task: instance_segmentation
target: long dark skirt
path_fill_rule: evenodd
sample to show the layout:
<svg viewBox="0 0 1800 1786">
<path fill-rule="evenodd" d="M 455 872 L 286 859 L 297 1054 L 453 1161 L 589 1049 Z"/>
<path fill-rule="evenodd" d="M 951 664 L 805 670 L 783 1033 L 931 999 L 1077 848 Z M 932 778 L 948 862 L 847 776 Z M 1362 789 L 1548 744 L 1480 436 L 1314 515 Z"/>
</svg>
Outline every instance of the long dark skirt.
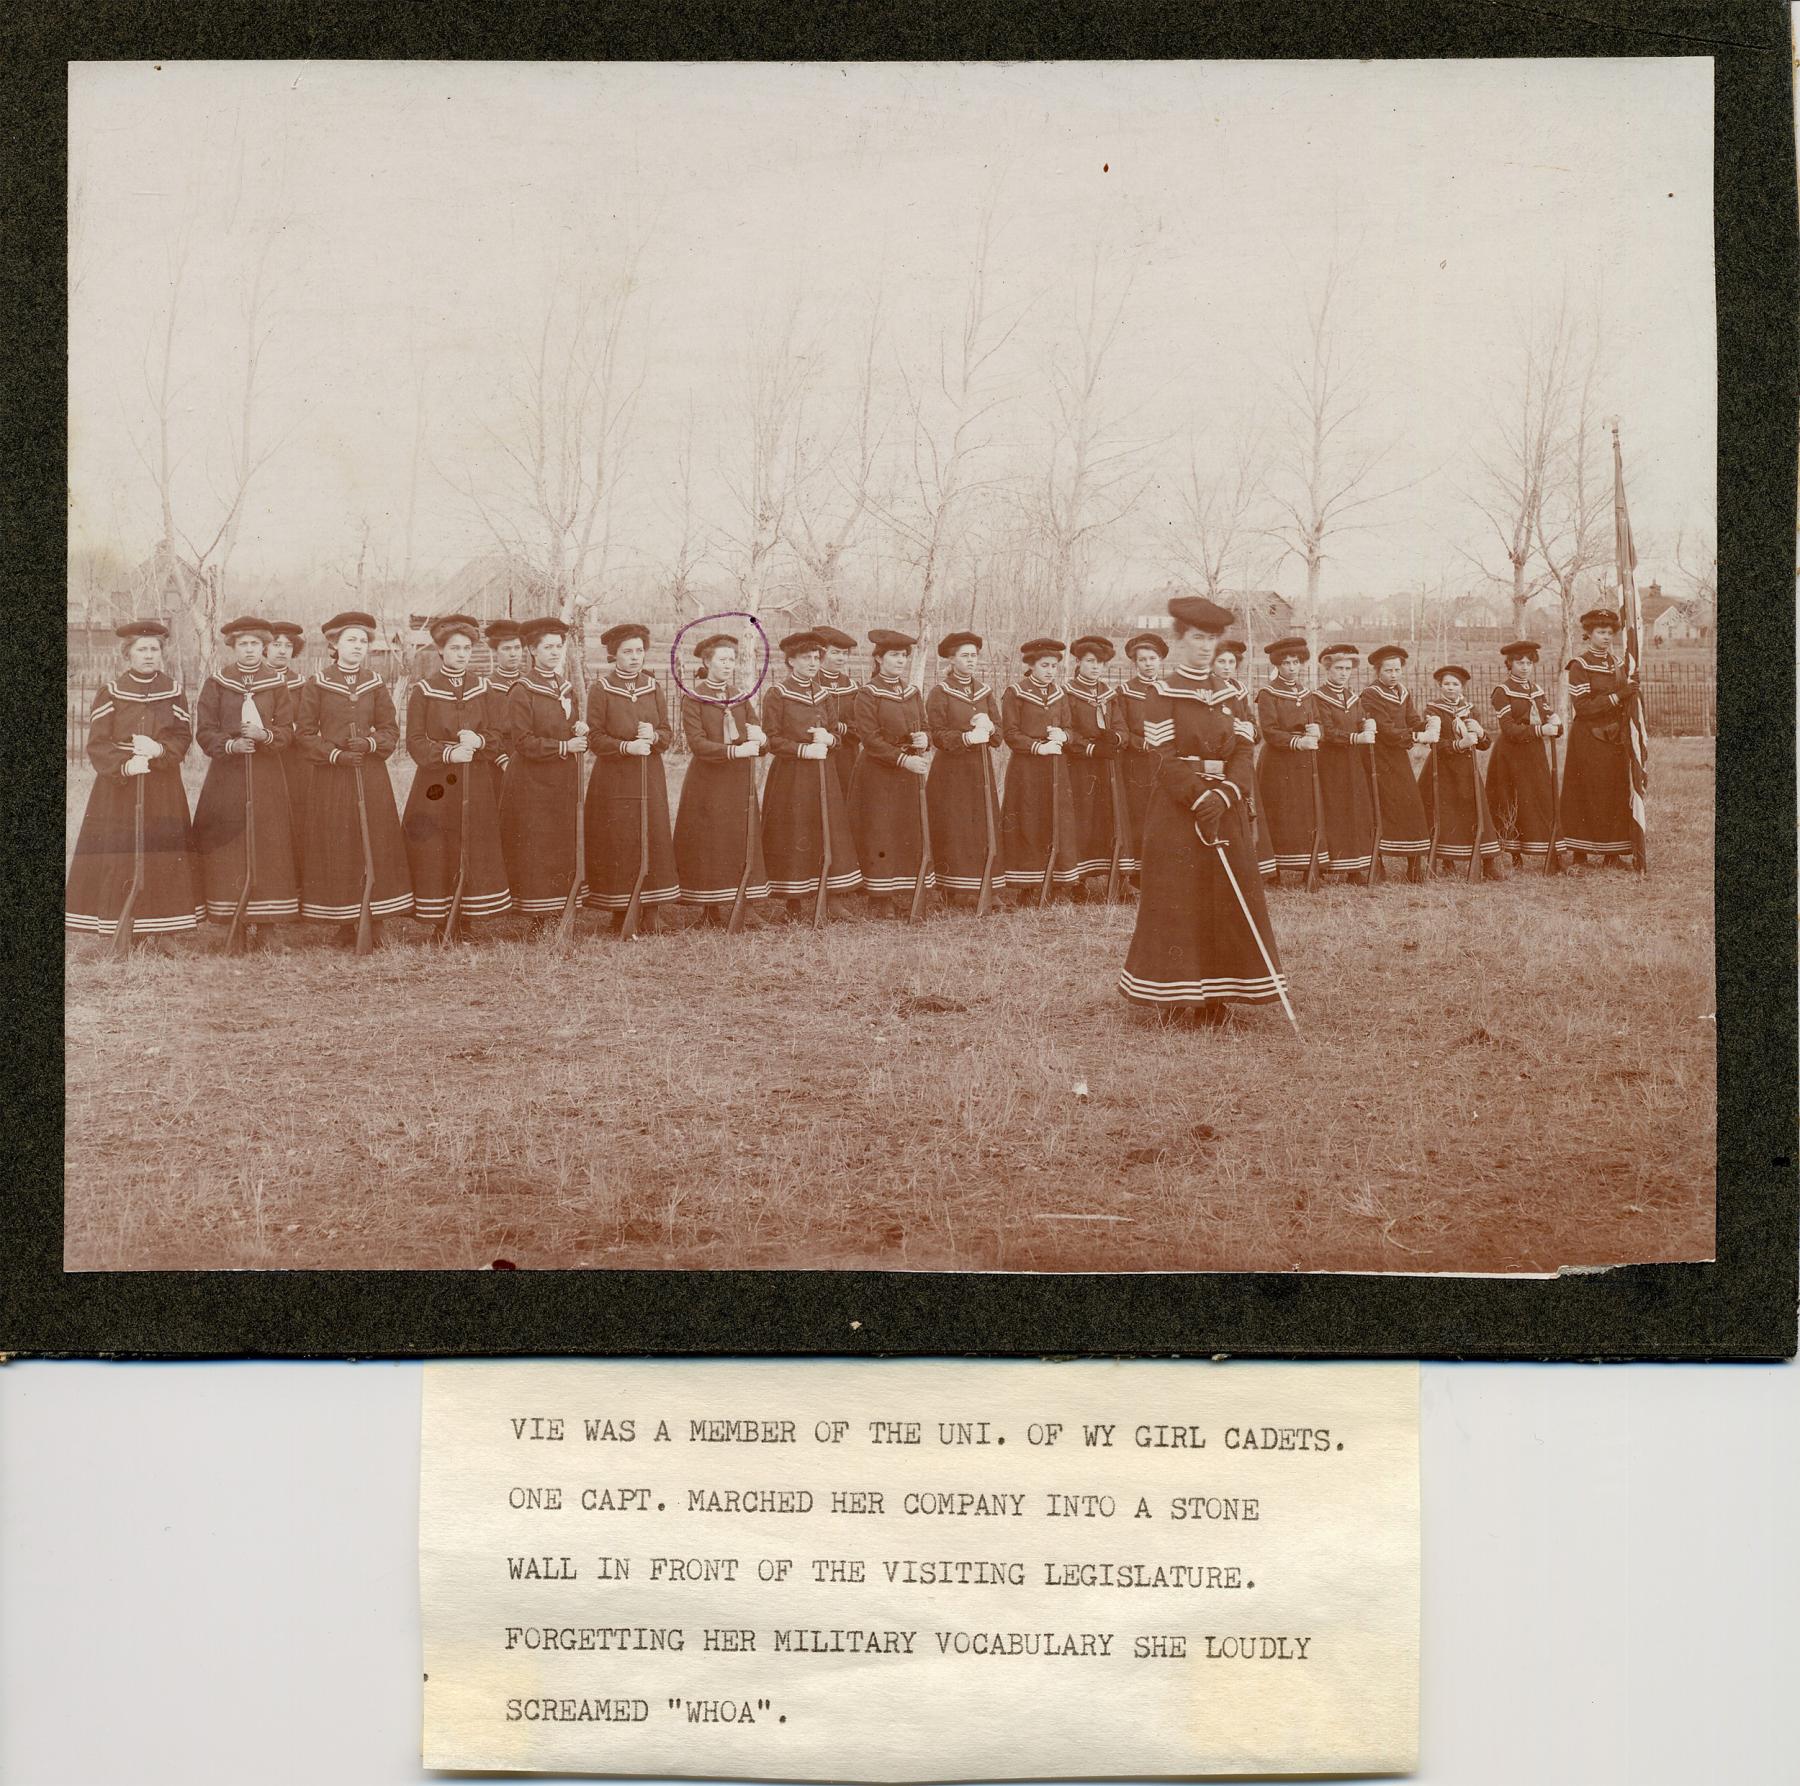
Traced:
<svg viewBox="0 0 1800 1786">
<path fill-rule="evenodd" d="M 991 811 L 992 837 L 998 846 L 1000 824 L 999 797 L 992 781 L 993 747 L 979 747 L 936 755 L 926 784 L 937 886 L 952 892 L 979 893 L 988 859 Z M 995 886 L 1004 885 L 1004 863 L 997 850 L 992 879 Z"/>
<path fill-rule="evenodd" d="M 1286 987 L 1269 920 L 1247 813 L 1241 803 L 1225 816 L 1219 833 L 1238 887 L 1275 966 L 1272 975 L 1215 850 L 1200 843 L 1190 811 L 1160 790 L 1147 808 L 1140 898 L 1134 932 L 1118 988 L 1131 1001 L 1156 1008 L 1275 1001 Z"/>
<path fill-rule="evenodd" d="M 98 776 L 87 802 L 68 875 L 65 900 L 65 929 L 111 937 L 133 879 L 137 848 L 137 817 L 140 797 L 143 811 L 143 880 L 133 908 L 134 930 L 155 935 L 194 930 L 205 909 L 197 893 L 190 851 L 190 826 L 185 790 L 178 770 L 172 767 L 129 779 L 112 773 Z"/>
<path fill-rule="evenodd" d="M 283 922 L 295 918 L 300 912 L 299 884 L 294 867 L 287 783 L 277 751 L 259 751 L 251 755 L 232 754 L 212 759 L 196 805 L 192 836 L 202 894 L 209 919 L 229 923 L 237 909 L 244 886 L 247 860 L 251 863 L 249 899 L 244 914 L 249 923 Z M 246 766 L 249 770 L 249 801 L 246 795 Z"/>
<path fill-rule="evenodd" d="M 1406 746 L 1385 741 L 1378 737 L 1374 753 L 1379 792 L 1383 852 L 1408 856 L 1426 854 L 1429 847 L 1429 824 Z"/>
<path fill-rule="evenodd" d="M 1257 803 L 1265 841 L 1258 849 L 1265 865 L 1272 861 L 1270 872 L 1306 870 L 1313 857 L 1315 813 L 1311 764 L 1319 754 L 1279 748 L 1265 742 L 1257 761 Z"/>
<path fill-rule="evenodd" d="M 1055 844 L 1052 885 L 1067 887 L 1079 882 L 1080 840 L 1064 762 L 1062 775 L 1056 773 L 1059 757 L 1013 752 L 1006 768 L 1002 814 L 1002 846 L 1008 886 L 1017 889 L 1041 886 Z M 1056 795 L 1053 821 L 1053 789 Z"/>
<path fill-rule="evenodd" d="M 919 874 L 924 837 L 921 808 L 926 798 L 926 779 L 863 751 L 853 774 L 849 804 L 851 822 L 864 891 L 880 899 L 913 894 Z M 926 871 L 926 888 L 936 886 L 935 871 Z"/>
<path fill-rule="evenodd" d="M 359 916 L 365 879 L 364 845 L 357 790 L 361 781 L 374 876 L 370 907 L 373 918 L 407 915 L 413 908 L 410 872 L 390 772 L 384 758 L 343 758 L 335 765 L 315 765 L 309 788 L 302 911 L 305 918 L 331 922 L 352 922 Z"/>
<path fill-rule="evenodd" d="M 755 760 L 714 760 L 691 758 L 683 781 L 673 836 L 673 849 L 682 903 L 703 906 L 734 904 L 748 851 L 750 871 L 746 885 L 746 899 L 766 900 L 771 892 L 762 854 L 761 819 L 755 793 Z"/>
<path fill-rule="evenodd" d="M 501 811 L 501 840 L 514 909 L 532 915 L 556 914 L 564 908 L 576 870 L 576 812 L 580 756 L 534 759 L 515 753 L 510 760 Z M 577 904 L 585 895 L 585 886 L 577 888 Z"/>
<path fill-rule="evenodd" d="M 597 757 L 590 776 L 586 799 L 584 844 L 588 904 L 598 909 L 623 912 L 629 907 L 647 843 L 647 863 L 640 900 L 643 905 L 676 902 L 681 892 L 672 837 L 664 760 L 660 753 L 642 758 L 624 755 Z"/>
<path fill-rule="evenodd" d="M 1128 829 L 1121 864 L 1125 872 L 1137 872 L 1141 862 L 1144 815 L 1155 781 L 1157 759 L 1152 751 L 1132 748 L 1122 753 L 1120 767 L 1124 782 Z"/>
<path fill-rule="evenodd" d="M 1498 740 L 1494 746 L 1485 786 L 1493 823 L 1506 850 L 1540 857 L 1548 854 L 1553 822 L 1553 793 L 1547 747 L 1543 740 L 1535 737 L 1529 740 Z"/>
<path fill-rule="evenodd" d="M 771 763 L 763 799 L 763 850 L 772 896 L 790 900 L 815 896 L 819 889 L 822 854 L 822 791 L 829 828 L 830 860 L 827 888 L 831 891 L 853 891 L 862 881 L 855 840 L 838 776 L 830 763 L 778 755 Z"/>
<path fill-rule="evenodd" d="M 304 853 L 307 798 L 314 766 L 297 748 L 291 747 L 280 753 L 280 761 L 286 783 L 290 816 L 290 834 L 296 881 L 304 886 Z"/>
<path fill-rule="evenodd" d="M 437 923 L 447 919 L 459 876 L 463 879 L 458 921 L 497 917 L 512 908 L 499 832 L 498 795 L 500 773 L 495 765 L 479 759 L 467 764 L 432 764 L 418 768 L 408 796 L 402 824 L 417 919 Z M 464 858 L 465 812 L 467 853 Z"/>
<path fill-rule="evenodd" d="M 1629 854 L 1633 847 L 1631 839 L 1629 765 L 1623 725 L 1616 721 L 1605 722 L 1602 733 L 1577 720 L 1570 729 L 1561 805 L 1561 846 L 1571 851 L 1608 856 Z"/>
<path fill-rule="evenodd" d="M 1468 862 L 1477 833 L 1476 752 L 1456 751 L 1442 745 L 1433 747 L 1419 775 L 1419 796 L 1428 815 L 1436 816 L 1438 859 Z M 1501 845 L 1490 823 L 1480 827 L 1480 854 L 1484 857 L 1497 857 Z"/>
<path fill-rule="evenodd" d="M 1069 757 L 1065 760 L 1078 837 L 1077 873 L 1085 877 L 1109 872 L 1114 845 L 1115 819 L 1112 778 L 1113 759 Z"/>
<path fill-rule="evenodd" d="M 1352 744 L 1316 752 L 1322 805 L 1324 810 L 1326 850 L 1320 867 L 1333 873 L 1359 873 L 1373 865 L 1374 827 L 1369 777 L 1370 746 Z"/>
</svg>

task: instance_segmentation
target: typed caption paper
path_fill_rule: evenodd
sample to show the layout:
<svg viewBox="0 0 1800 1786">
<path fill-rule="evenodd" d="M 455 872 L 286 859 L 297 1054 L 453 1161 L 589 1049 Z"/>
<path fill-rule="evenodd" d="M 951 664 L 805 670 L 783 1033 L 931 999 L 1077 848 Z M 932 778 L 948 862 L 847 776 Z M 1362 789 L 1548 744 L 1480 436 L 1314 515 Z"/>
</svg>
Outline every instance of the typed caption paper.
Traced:
<svg viewBox="0 0 1800 1786">
<path fill-rule="evenodd" d="M 424 1658 L 424 1761 L 430 1768 L 889 1781 L 1255 1772 L 1406 1771 L 1416 1764 L 1418 1636 L 1417 1366 L 1409 1363 L 662 1361 L 432 1363 L 425 1373 L 420 1534 Z"/>
</svg>

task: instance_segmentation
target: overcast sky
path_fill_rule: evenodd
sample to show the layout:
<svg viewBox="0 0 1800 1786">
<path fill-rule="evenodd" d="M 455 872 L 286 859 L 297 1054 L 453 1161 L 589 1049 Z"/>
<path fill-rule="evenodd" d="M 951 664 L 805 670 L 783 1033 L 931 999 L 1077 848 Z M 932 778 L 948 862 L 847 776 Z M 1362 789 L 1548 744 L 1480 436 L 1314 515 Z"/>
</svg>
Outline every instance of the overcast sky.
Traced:
<svg viewBox="0 0 1800 1786">
<path fill-rule="evenodd" d="M 281 223 L 267 263 L 269 338 L 255 428 L 282 444 L 253 489 L 235 564 L 264 575 L 349 557 L 366 518 L 378 552 L 399 560 L 419 388 L 424 391 L 426 452 L 414 526 L 418 571 L 449 571 L 492 540 L 459 483 L 499 491 L 507 383 L 552 284 L 640 236 L 642 288 L 626 348 L 645 376 L 618 524 L 622 559 L 652 565 L 669 550 L 672 460 L 692 407 L 698 504 L 723 519 L 738 443 L 727 401 L 750 327 L 797 297 L 821 353 L 814 403 L 822 416 L 844 392 L 853 332 L 879 287 L 889 330 L 881 374 L 888 399 L 959 311 L 978 203 L 995 194 L 994 303 L 1023 317 L 1001 367 L 1006 404 L 993 417 L 995 466 L 1028 469 L 1043 434 L 1043 357 L 1067 331 L 1077 275 L 1097 247 L 1109 277 L 1135 271 L 1106 391 L 1157 482 L 1109 541 L 1097 575 L 1144 588 L 1167 574 L 1168 486 L 1194 435 L 1210 455 L 1235 414 L 1271 415 L 1268 382 L 1295 341 L 1304 293 L 1337 239 L 1356 255 L 1344 313 L 1373 377 L 1368 436 L 1395 441 L 1380 529 L 1341 539 L 1325 590 L 1393 590 L 1451 567 L 1480 530 L 1463 498 L 1491 384 L 1505 374 L 1524 307 L 1600 285 L 1636 531 L 1654 545 L 1711 515 L 1715 451 L 1711 65 L 1704 60 L 810 67 L 305 64 L 82 65 L 72 69 L 71 540 L 141 555 L 157 536 L 143 368 L 166 315 L 171 243 L 187 241 L 187 281 L 175 339 L 183 525 L 211 534 L 239 395 L 243 280 L 271 219 Z M 1290 593 L 1303 579 L 1291 560 L 1274 579 Z"/>
</svg>

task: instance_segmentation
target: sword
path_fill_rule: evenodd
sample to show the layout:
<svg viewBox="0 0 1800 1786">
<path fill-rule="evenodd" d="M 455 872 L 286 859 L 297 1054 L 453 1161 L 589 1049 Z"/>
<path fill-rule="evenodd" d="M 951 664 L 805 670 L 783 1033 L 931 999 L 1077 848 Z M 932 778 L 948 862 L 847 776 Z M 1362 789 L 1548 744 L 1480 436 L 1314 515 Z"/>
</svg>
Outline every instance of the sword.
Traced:
<svg viewBox="0 0 1800 1786">
<path fill-rule="evenodd" d="M 1230 865 L 1223 841 L 1215 838 L 1212 844 L 1248 927 L 1257 945 L 1259 953 L 1275 987 L 1279 1000 L 1297 1038 L 1300 1034 L 1296 1017 L 1282 982 L 1282 977 L 1276 969 L 1264 940 L 1251 914 L 1241 888 Z"/>
</svg>

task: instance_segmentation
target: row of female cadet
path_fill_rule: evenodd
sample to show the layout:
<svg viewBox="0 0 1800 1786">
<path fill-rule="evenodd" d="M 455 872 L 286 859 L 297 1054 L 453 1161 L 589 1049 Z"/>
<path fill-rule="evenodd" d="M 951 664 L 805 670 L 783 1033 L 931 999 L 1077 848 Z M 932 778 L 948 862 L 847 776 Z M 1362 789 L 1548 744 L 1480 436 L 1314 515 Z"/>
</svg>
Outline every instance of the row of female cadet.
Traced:
<svg viewBox="0 0 1800 1786">
<path fill-rule="evenodd" d="M 984 885 L 1017 904 L 1102 897 L 1107 884 L 1143 890 L 1123 991 L 1141 1004 L 1203 1013 L 1279 995 L 1262 884 L 1313 868 L 1337 878 L 1366 878 L 1377 848 L 1422 868 L 1567 852 L 1621 860 L 1631 851 L 1622 716 L 1633 692 L 1609 654 L 1616 616 L 1584 615 L 1584 652 L 1568 666 L 1574 717 L 1558 818 L 1546 745 L 1561 729 L 1533 675 L 1535 645 L 1507 646 L 1494 737 L 1469 707 L 1466 669 L 1445 665 L 1422 712 L 1402 684 L 1403 649 L 1372 651 L 1375 681 L 1354 690 L 1355 648 L 1328 647 L 1318 688 L 1303 686 L 1304 641 L 1268 646 L 1275 679 L 1250 702 L 1224 609 L 1186 597 L 1170 603 L 1176 643 L 1146 632 L 1126 645 L 1135 673 L 1118 685 L 1100 674 L 1116 653 L 1105 638 L 1027 641 L 1017 677 L 997 695 L 978 672 L 982 637 L 958 631 L 937 642 L 943 673 L 928 694 L 908 679 L 916 640 L 898 632 L 871 632 L 873 675 L 859 686 L 847 666 L 856 641 L 828 627 L 782 639 L 783 669 L 762 692 L 741 687 L 738 639 L 722 632 L 697 645 L 678 713 L 691 759 L 672 822 L 663 762 L 673 734 L 661 686 L 643 670 L 647 628 L 617 625 L 601 636 L 608 663 L 583 697 L 566 675 L 567 628 L 554 618 L 487 626 L 492 668 L 470 668 L 481 624 L 458 614 L 432 623 L 436 665 L 411 687 L 403 742 L 417 767 L 402 814 L 385 764 L 402 740 L 387 685 L 367 667 L 373 616 L 342 612 L 323 628 L 330 659 L 306 676 L 293 666 L 301 628 L 247 617 L 222 628 L 232 660 L 207 678 L 193 706 L 161 665 L 167 629 L 154 620 L 120 627 L 126 661 L 94 699 L 87 750 L 97 774 L 68 878 L 68 929 L 111 937 L 131 888 L 134 936 L 155 949 L 205 919 L 244 925 L 250 941 L 296 917 L 354 929 L 360 916 L 475 924 L 512 911 L 546 924 L 573 898 L 616 922 L 635 904 L 642 930 L 678 900 L 720 926 L 734 907 L 777 919 L 842 916 L 841 896 L 860 888 L 875 914 L 910 910 L 921 891 L 973 908 Z M 210 762 L 190 827 L 179 767 L 193 741 Z M 1429 747 L 1417 779 L 1408 752 Z"/>
</svg>

